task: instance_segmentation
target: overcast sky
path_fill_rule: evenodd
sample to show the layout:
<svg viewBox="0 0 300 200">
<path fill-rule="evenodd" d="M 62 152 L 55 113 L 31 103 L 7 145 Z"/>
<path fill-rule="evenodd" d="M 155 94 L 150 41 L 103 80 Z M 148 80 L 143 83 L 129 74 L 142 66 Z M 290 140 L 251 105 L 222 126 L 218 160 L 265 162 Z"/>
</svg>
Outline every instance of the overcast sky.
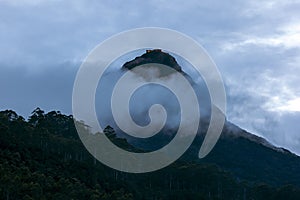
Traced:
<svg viewBox="0 0 300 200">
<path fill-rule="evenodd" d="M 147 26 L 153 26 L 169 28 L 182 32 L 192 37 L 204 46 L 219 68 L 226 85 L 228 104 L 227 116 L 229 120 L 247 130 L 264 137 L 273 143 L 300 154 L 300 21 L 300 1 L 289 0 L 281 1 L 236 0 L 228 1 L 201 1 L 197 0 L 181 1 L 166 1 L 162 0 L 146 1 L 123 1 L 49 0 L 0 0 L 0 110 L 12 109 L 24 116 L 28 116 L 33 109 L 38 106 L 47 111 L 55 109 L 67 113 L 71 113 L 71 97 L 74 78 L 82 60 L 96 45 L 110 36 L 124 30 Z"/>
</svg>

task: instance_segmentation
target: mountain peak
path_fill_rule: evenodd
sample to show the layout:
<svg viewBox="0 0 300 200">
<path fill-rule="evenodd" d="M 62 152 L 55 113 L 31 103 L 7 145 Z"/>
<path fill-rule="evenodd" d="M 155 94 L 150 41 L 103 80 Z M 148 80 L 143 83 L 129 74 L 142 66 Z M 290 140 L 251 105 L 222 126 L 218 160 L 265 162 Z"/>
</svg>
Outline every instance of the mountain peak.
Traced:
<svg viewBox="0 0 300 200">
<path fill-rule="evenodd" d="M 146 52 L 140 56 L 139 56 L 132 60 L 125 63 L 122 67 L 130 70 L 140 65 L 151 63 L 156 63 L 166 65 L 174 69 L 179 72 L 183 72 L 181 68 L 174 57 L 168 53 L 164 52 L 160 49 L 151 49 L 147 50 L 146 51 Z"/>
</svg>

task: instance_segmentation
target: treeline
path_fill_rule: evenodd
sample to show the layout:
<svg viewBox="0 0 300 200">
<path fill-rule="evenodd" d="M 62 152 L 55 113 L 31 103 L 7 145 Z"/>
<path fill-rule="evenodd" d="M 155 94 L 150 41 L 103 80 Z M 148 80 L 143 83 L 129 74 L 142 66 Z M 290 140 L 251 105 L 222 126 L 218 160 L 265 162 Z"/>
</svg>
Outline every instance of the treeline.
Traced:
<svg viewBox="0 0 300 200">
<path fill-rule="evenodd" d="M 152 173 L 140 174 L 130 174 L 117 171 L 103 165 L 93 158 L 86 150 L 79 139 L 71 115 L 67 116 L 55 111 L 46 113 L 38 107 L 27 120 L 10 110 L 0 112 L 0 199 L 10 200 L 15 199 L 87 199 L 114 199 L 118 200 L 139 199 L 151 200 L 160 199 L 265 199 L 300 199 L 300 189 L 293 186 L 274 187 L 267 184 L 248 182 L 237 178 L 213 164 L 202 164 L 180 160 L 161 170 Z M 111 127 L 107 127 L 104 132 L 113 142 L 126 149 L 135 149 L 124 139 L 118 138 Z"/>
</svg>

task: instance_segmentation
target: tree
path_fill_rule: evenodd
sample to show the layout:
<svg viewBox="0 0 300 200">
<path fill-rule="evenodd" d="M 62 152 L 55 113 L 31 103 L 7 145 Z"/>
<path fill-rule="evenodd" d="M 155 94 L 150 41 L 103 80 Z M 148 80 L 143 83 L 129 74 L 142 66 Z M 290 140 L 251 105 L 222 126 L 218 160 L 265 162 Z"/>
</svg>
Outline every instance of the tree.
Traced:
<svg viewBox="0 0 300 200">
<path fill-rule="evenodd" d="M 34 126 L 35 126 L 39 125 L 37 124 L 40 123 L 41 120 L 44 119 L 44 112 L 45 111 L 41 110 L 39 107 L 35 109 L 31 114 L 33 114 L 29 117 L 29 121 L 28 122 Z"/>
</svg>

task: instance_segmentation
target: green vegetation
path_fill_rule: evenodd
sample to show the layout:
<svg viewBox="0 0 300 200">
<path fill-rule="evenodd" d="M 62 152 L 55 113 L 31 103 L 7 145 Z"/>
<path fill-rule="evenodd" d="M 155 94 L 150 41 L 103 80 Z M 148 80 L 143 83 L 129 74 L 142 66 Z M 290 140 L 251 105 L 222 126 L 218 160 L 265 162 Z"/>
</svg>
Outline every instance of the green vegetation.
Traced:
<svg viewBox="0 0 300 200">
<path fill-rule="evenodd" d="M 108 199 L 116 200 L 139 199 L 151 200 L 160 199 L 265 199 L 300 199 L 300 188 L 291 185 L 278 186 L 238 179 L 235 175 L 223 170 L 220 166 L 212 163 L 198 163 L 181 159 L 168 167 L 152 173 L 140 174 L 130 174 L 113 170 L 96 161 L 86 150 L 79 139 L 75 129 L 72 116 L 67 116 L 55 111 L 47 113 L 38 108 L 32 114 L 27 121 L 13 111 L 9 110 L 0 112 L 0 199 L 8 200 L 17 199 L 53 199 L 57 200 L 62 199 L 99 199 L 103 200 Z M 107 127 L 104 132 L 113 142 L 125 148 L 138 151 L 123 139 L 118 138 L 111 127 Z"/>
</svg>

